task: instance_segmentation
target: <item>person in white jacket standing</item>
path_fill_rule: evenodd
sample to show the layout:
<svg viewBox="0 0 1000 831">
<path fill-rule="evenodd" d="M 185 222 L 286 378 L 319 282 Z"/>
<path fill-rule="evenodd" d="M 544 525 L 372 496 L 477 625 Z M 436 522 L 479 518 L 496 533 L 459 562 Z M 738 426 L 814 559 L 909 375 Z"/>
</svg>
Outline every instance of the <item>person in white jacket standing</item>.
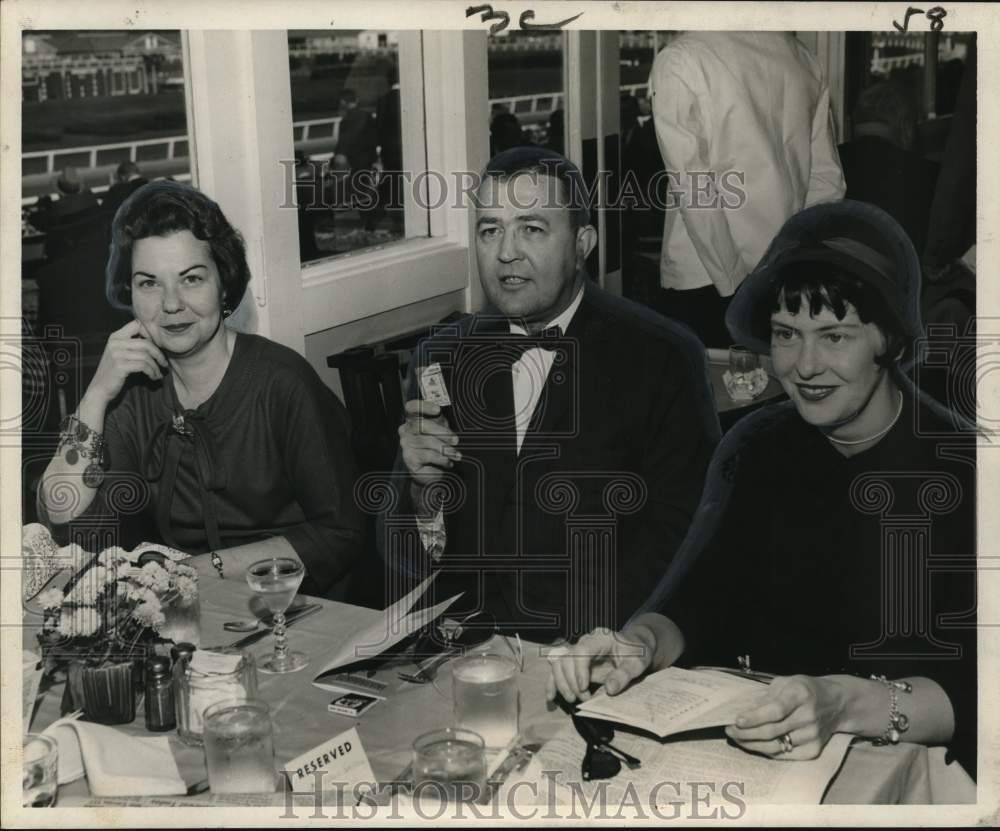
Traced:
<svg viewBox="0 0 1000 831">
<path fill-rule="evenodd" d="M 649 80 L 656 136 L 666 169 L 668 187 L 660 268 L 660 312 L 692 327 L 707 345 L 723 347 L 731 342 L 724 323 L 725 310 L 733 293 L 762 256 L 767 245 L 789 216 L 814 203 L 844 198 L 845 185 L 835 139 L 827 84 L 813 55 L 789 32 L 685 32 L 658 53 Z"/>
</svg>

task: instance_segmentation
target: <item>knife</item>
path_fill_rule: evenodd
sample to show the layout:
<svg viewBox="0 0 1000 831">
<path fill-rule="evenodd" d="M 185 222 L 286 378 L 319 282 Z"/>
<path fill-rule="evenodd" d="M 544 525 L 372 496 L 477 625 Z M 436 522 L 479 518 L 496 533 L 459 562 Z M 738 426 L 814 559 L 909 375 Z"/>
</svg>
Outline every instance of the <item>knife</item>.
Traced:
<svg viewBox="0 0 1000 831">
<path fill-rule="evenodd" d="M 265 627 L 265 628 L 246 636 L 226 646 L 226 648 L 237 649 L 251 645 L 273 633 L 273 627 Z M 286 628 L 321 609 L 322 604 L 309 604 L 287 615 L 285 624 Z"/>
</svg>

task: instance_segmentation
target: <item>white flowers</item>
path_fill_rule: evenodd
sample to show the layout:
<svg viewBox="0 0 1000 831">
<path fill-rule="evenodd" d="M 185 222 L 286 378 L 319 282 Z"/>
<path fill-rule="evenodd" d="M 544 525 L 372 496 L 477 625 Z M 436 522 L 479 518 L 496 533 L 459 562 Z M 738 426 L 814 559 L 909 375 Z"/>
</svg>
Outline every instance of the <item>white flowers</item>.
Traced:
<svg viewBox="0 0 1000 831">
<path fill-rule="evenodd" d="M 67 637 L 84 637 L 94 634 L 101 625 L 101 615 L 95 606 L 79 606 L 75 608 L 64 607 L 61 613 L 57 631 Z"/>
<path fill-rule="evenodd" d="M 81 549 L 73 552 L 74 559 L 80 566 L 67 591 L 51 588 L 39 594 L 38 601 L 45 612 L 43 632 L 69 638 L 87 639 L 78 645 L 89 652 L 105 647 L 109 641 L 127 640 L 133 643 L 144 636 L 144 630 L 160 631 L 164 627 L 169 609 L 174 606 L 191 607 L 197 600 L 197 571 L 168 557 L 163 563 L 150 562 L 138 567 L 135 555 L 113 546 L 94 558 Z"/>
<path fill-rule="evenodd" d="M 147 600 L 140 603 L 133 612 L 133 616 L 142 626 L 157 629 L 165 623 L 165 616 L 158 600 L 154 595 L 152 600 Z"/>
<path fill-rule="evenodd" d="M 38 595 L 38 602 L 44 610 L 58 609 L 62 605 L 64 597 L 62 591 L 57 588 L 49 588 Z"/>
</svg>

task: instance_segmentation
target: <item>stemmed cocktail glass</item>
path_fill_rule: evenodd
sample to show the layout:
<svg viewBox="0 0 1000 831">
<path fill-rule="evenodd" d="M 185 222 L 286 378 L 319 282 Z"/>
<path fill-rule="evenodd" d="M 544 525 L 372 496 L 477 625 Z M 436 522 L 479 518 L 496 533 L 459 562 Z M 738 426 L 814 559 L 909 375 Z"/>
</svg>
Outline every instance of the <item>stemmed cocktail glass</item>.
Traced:
<svg viewBox="0 0 1000 831">
<path fill-rule="evenodd" d="M 270 558 L 253 563 L 247 570 L 246 579 L 248 584 L 274 616 L 273 632 L 275 639 L 274 653 L 257 666 L 261 671 L 271 673 L 288 673 L 297 671 L 308 665 L 308 658 L 302 652 L 288 651 L 284 613 L 293 600 L 304 577 L 304 568 L 301 562 L 292 558 Z"/>
</svg>

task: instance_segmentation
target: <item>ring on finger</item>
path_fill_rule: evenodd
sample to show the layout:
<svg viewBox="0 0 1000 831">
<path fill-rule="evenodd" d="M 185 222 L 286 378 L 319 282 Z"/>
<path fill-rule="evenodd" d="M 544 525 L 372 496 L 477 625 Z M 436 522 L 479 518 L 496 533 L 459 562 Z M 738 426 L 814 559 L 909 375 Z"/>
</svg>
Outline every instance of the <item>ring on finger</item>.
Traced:
<svg viewBox="0 0 1000 831">
<path fill-rule="evenodd" d="M 780 746 L 778 753 L 787 753 L 793 750 L 795 746 L 791 738 L 790 733 L 786 733 L 778 737 L 778 741 Z"/>
</svg>

